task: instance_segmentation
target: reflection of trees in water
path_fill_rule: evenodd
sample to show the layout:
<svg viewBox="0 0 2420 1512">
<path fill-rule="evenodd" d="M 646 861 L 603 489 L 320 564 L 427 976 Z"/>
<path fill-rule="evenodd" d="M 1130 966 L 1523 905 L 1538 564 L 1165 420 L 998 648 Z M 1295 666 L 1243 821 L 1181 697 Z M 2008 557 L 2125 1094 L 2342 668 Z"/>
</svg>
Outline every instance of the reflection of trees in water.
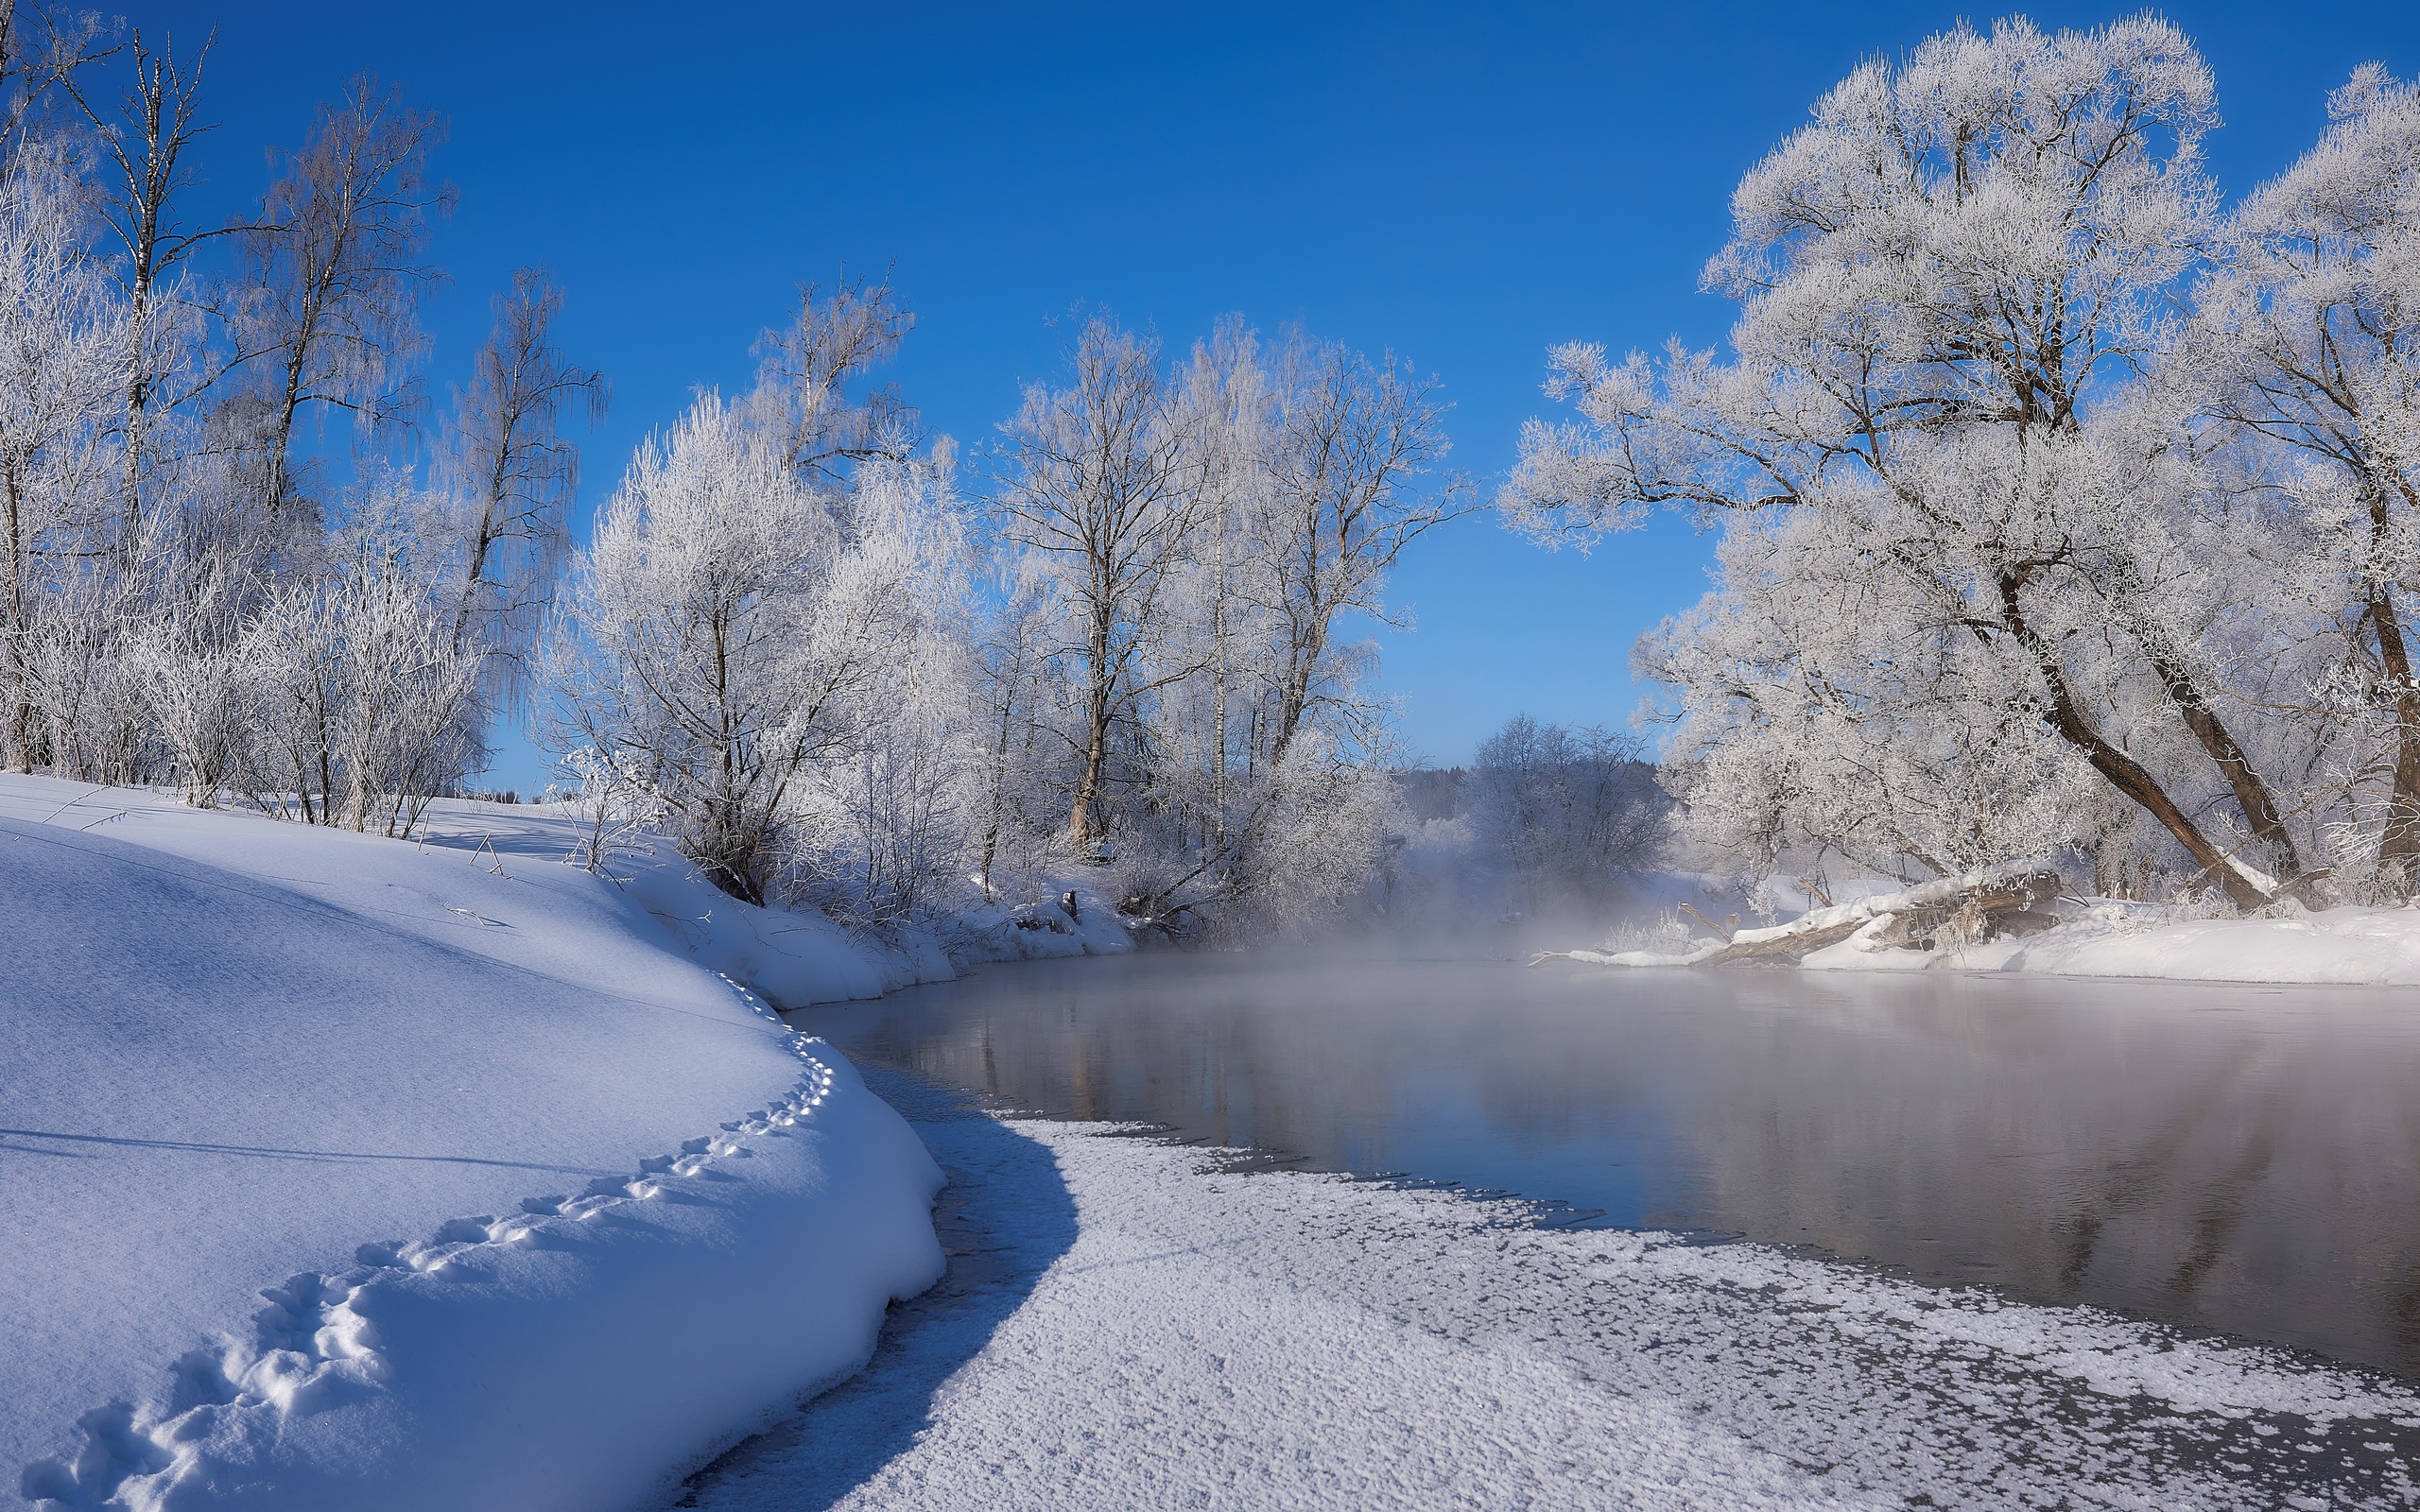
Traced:
<svg viewBox="0 0 2420 1512">
<path fill-rule="evenodd" d="M 2070 1235 L 2055 1286 L 2060 1296 L 2071 1297 L 2082 1288 L 2100 1248 L 2103 1233 L 2114 1216 L 2143 1211 L 2155 1206 L 2178 1181 L 2180 1158 L 2193 1139 L 2225 1139 L 2229 1131 L 2212 1121 L 2237 1091 L 2257 1049 L 2251 1042 L 2232 1046 L 2224 1066 L 2193 1080 L 2184 1103 L 2175 1113 L 2160 1121 L 2134 1156 L 2107 1161 L 2094 1181 L 2077 1195 L 2054 1228 Z M 2196 1281 L 2208 1267 L 2205 1262 L 2195 1273 Z"/>
<path fill-rule="evenodd" d="M 843 1046 L 1034 1108 L 1091 1118 L 1167 1120 L 1191 1137 L 1299 1152 L 1326 1166 L 1456 1176 L 1613 1209 L 1616 1219 L 1745 1231 L 2054 1301 L 2090 1301 L 2420 1371 L 2420 1031 L 2377 994 L 1985 979 L 1825 980 L 1798 973 L 1553 976 L 1472 963 L 1388 966 L 1244 955 L 1180 955 L 1027 966 L 834 1013 Z"/>
<path fill-rule="evenodd" d="M 2410 1371 L 2420 1370 L 2420 1331 L 2409 1325 L 2420 1221 L 2413 1101 L 2420 1098 L 2420 1038 L 2406 1011 L 2380 995 L 2329 990 L 2288 994 L 2162 985 L 1972 981 L 1845 984 L 1725 1038 L 1702 1106 L 1687 1114 L 1705 1159 L 1704 1206 L 1714 1223 L 2057 1301 L 2085 1301 L 2286 1342 Z"/>
<path fill-rule="evenodd" d="M 2268 1175 L 2274 1159 L 2278 1099 L 2263 1098 L 2260 1115 L 2235 1167 L 2202 1194 L 2187 1252 L 2164 1288 L 2182 1301 L 2191 1297 L 2221 1256 L 2232 1252 L 2231 1241 L 2256 1190 Z"/>
<path fill-rule="evenodd" d="M 2400 1278 L 2391 1294 L 2393 1331 L 2406 1359 L 2420 1359 L 2420 1256 L 2403 1262 Z"/>
</svg>

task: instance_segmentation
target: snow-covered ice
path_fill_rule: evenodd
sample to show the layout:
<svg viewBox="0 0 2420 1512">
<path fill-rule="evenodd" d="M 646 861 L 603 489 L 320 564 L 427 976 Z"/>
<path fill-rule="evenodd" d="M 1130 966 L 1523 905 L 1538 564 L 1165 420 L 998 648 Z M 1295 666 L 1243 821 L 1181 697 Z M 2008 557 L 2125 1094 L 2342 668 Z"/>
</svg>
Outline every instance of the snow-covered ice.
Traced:
<svg viewBox="0 0 2420 1512">
<path fill-rule="evenodd" d="M 637 898 L 599 877 L 511 850 L 425 846 L 176 805 L 162 796 L 0 777 L 0 1474 L 30 1499 L 64 1506 L 313 1508 L 631 1507 L 807 1388 L 858 1366 L 889 1301 L 929 1284 L 942 1264 L 927 1209 L 940 1176 L 913 1133 L 827 1046 L 788 1031 L 760 1000 L 685 956 Z"/>
<path fill-rule="evenodd" d="M 1115 1125 L 993 1120 L 876 1072 L 875 1084 L 908 1110 L 953 1180 L 942 1222 L 954 1251 L 952 1281 L 899 1310 L 871 1369 L 700 1476 L 681 1504 L 720 1512 L 800 1512 L 812 1508 L 1449 1507 L 2057 1506 L 2131 1508 L 2401 1507 L 2419 1494 L 2420 1394 L 2394 1382 L 2093 1312 L 2024 1306 L 1748 1244 L 1698 1246 L 1670 1235 L 1549 1227 L 1530 1205 L 1322 1176 L 1237 1172 L 1219 1153 L 1136 1138 Z"/>
</svg>

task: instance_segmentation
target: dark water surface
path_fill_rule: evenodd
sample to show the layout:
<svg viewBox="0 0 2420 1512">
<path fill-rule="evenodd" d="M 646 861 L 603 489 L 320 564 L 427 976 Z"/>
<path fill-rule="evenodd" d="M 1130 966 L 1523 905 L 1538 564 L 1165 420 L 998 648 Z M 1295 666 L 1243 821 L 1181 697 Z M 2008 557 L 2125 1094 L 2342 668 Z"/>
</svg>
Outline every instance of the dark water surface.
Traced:
<svg viewBox="0 0 2420 1512">
<path fill-rule="evenodd" d="M 1720 1230 L 1896 1265 L 1930 1280 L 1986 1284 L 2031 1300 L 2107 1306 L 2420 1377 L 2420 991 L 2223 987 L 1982 976 L 1525 970 L 1510 962 L 1170 953 L 994 967 L 958 982 L 790 1015 L 858 1059 L 934 1076 L 1029 1108 L 1076 1118 L 1162 1121 L 1191 1136 L 1299 1155 L 1313 1168 L 1409 1176 L 1564 1200 L 1624 1225 Z"/>
</svg>

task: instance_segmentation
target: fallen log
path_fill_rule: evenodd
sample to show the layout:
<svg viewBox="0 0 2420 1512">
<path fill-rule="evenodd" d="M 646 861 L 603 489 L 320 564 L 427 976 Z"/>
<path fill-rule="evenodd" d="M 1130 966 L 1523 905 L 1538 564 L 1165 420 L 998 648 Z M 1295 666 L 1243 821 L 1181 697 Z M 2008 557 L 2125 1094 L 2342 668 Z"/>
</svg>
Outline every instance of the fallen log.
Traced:
<svg viewBox="0 0 2420 1512">
<path fill-rule="evenodd" d="M 1844 940 L 1873 922 L 1871 916 L 1826 923 L 1805 931 L 1740 931 L 1727 946 L 1703 957 L 1698 964 L 1724 965 L 1776 960 L 1793 963 L 1804 955 Z"/>
<path fill-rule="evenodd" d="M 1809 912 L 1794 921 L 1769 929 L 1737 931 L 1729 944 L 1693 963 L 1718 965 L 1798 959 L 1881 924 L 1867 936 L 1871 948 L 1935 950 L 1983 942 L 2003 933 L 2027 934 L 2056 920 L 2042 908 L 2058 895 L 2062 882 L 2057 873 L 2035 862 L 1938 879 L 1898 892 Z"/>
<path fill-rule="evenodd" d="M 1530 964 L 1564 960 L 1596 965 L 1697 965 L 1792 964 L 1814 952 L 1858 936 L 1868 949 L 1955 950 L 2000 936 L 2030 935 L 2059 922 L 2047 906 L 2060 893 L 2061 877 L 2040 862 L 1987 868 L 1925 883 L 1897 892 L 1812 910 L 1790 922 L 1767 928 L 1730 932 L 1727 941 L 1669 957 L 1636 952 L 1614 955 L 1586 951 L 1540 954 Z"/>
</svg>

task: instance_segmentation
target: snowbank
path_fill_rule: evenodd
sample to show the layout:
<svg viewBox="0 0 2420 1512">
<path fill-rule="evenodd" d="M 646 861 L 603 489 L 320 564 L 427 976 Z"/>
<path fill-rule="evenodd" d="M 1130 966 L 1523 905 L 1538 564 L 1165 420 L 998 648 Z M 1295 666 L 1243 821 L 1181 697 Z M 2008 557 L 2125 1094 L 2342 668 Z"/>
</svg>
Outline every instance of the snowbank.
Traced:
<svg viewBox="0 0 2420 1512">
<path fill-rule="evenodd" d="M 2049 906 L 2058 921 L 2039 932 L 1935 948 L 1911 948 L 1893 926 L 1916 911 L 1938 912 L 1962 895 L 2029 870 L 2021 866 L 1949 878 L 1808 911 L 1784 924 L 1737 931 L 1729 943 L 1707 939 L 1685 951 L 1556 952 L 1535 958 L 1610 967 L 1682 967 L 1716 962 L 1763 947 L 1800 946 L 1797 968 L 1823 971 L 1989 970 L 2061 975 L 2281 984 L 2420 985 L 2420 908 L 2339 908 L 2311 912 L 2291 902 L 2278 905 L 2270 918 L 2190 919 L 2160 906 L 2107 900 L 2059 900 Z"/>
<path fill-rule="evenodd" d="M 951 944 L 916 933 L 893 946 L 854 936 L 821 914 L 762 908 L 732 898 L 708 882 L 668 845 L 658 842 L 641 855 L 614 857 L 606 868 L 621 887 L 704 967 L 750 986 L 783 1011 L 824 1002 L 862 1000 L 917 983 L 952 980 L 958 965 L 1063 955 L 1115 954 L 1133 947 L 1110 902 L 1079 881 L 1062 881 L 1051 889 L 1076 893 L 1074 917 L 1056 902 L 1019 907 L 990 905 L 950 922 Z M 579 842 L 577 820 L 561 806 L 445 800 L 433 805 L 425 825 L 429 846 L 472 851 L 485 861 L 557 863 L 573 852 Z"/>
<path fill-rule="evenodd" d="M 1223 1170 L 1220 1153 L 1123 1137 L 1115 1126 L 939 1117 L 921 1125 L 976 1225 L 957 1245 L 985 1268 L 904 1309 L 871 1370 L 693 1486 L 694 1504 L 710 1512 L 772 1512 L 801 1506 L 910 1512 L 1172 1506 L 1652 1508 L 1865 1507 L 2407 1507 L 2420 1488 L 2420 1398 L 2409 1385 L 2083 1309 L 2031 1307 L 1748 1244 L 1700 1246 L 1669 1234 L 1547 1228 L 1527 1205 L 1324 1176 Z"/>
<path fill-rule="evenodd" d="M 1956 964 L 1965 969 L 2024 971 L 2076 976 L 2152 977 L 2204 981 L 2420 986 L 2420 909 L 2338 908 L 2296 917 L 2216 919 L 2144 924 L 2140 911 L 2104 906 L 2044 935 L 1974 946 Z"/>
<path fill-rule="evenodd" d="M 822 1043 L 789 1033 L 759 1000 L 684 957 L 631 891 L 505 845 L 423 846 L 179 806 L 159 796 L 0 776 L 0 1472 L 29 1499 L 60 1506 L 350 1508 L 646 1506 L 671 1478 L 791 1400 L 863 1361 L 887 1302 L 928 1285 L 942 1266 L 927 1211 L 940 1176 L 912 1131 Z"/>
<path fill-rule="evenodd" d="M 2063 976 L 2125 977 L 2216 982 L 2391 986 L 2420 985 L 2420 910 L 2346 907 L 2281 918 L 2173 920 L 2152 907 L 2103 902 L 2076 911 L 2066 922 L 2038 935 L 1987 941 L 1955 950 L 1930 951 L 1880 948 L 1858 936 L 1807 954 L 1798 963 L 1803 969 L 1835 971 L 1941 970 L 2022 971 Z"/>
</svg>

